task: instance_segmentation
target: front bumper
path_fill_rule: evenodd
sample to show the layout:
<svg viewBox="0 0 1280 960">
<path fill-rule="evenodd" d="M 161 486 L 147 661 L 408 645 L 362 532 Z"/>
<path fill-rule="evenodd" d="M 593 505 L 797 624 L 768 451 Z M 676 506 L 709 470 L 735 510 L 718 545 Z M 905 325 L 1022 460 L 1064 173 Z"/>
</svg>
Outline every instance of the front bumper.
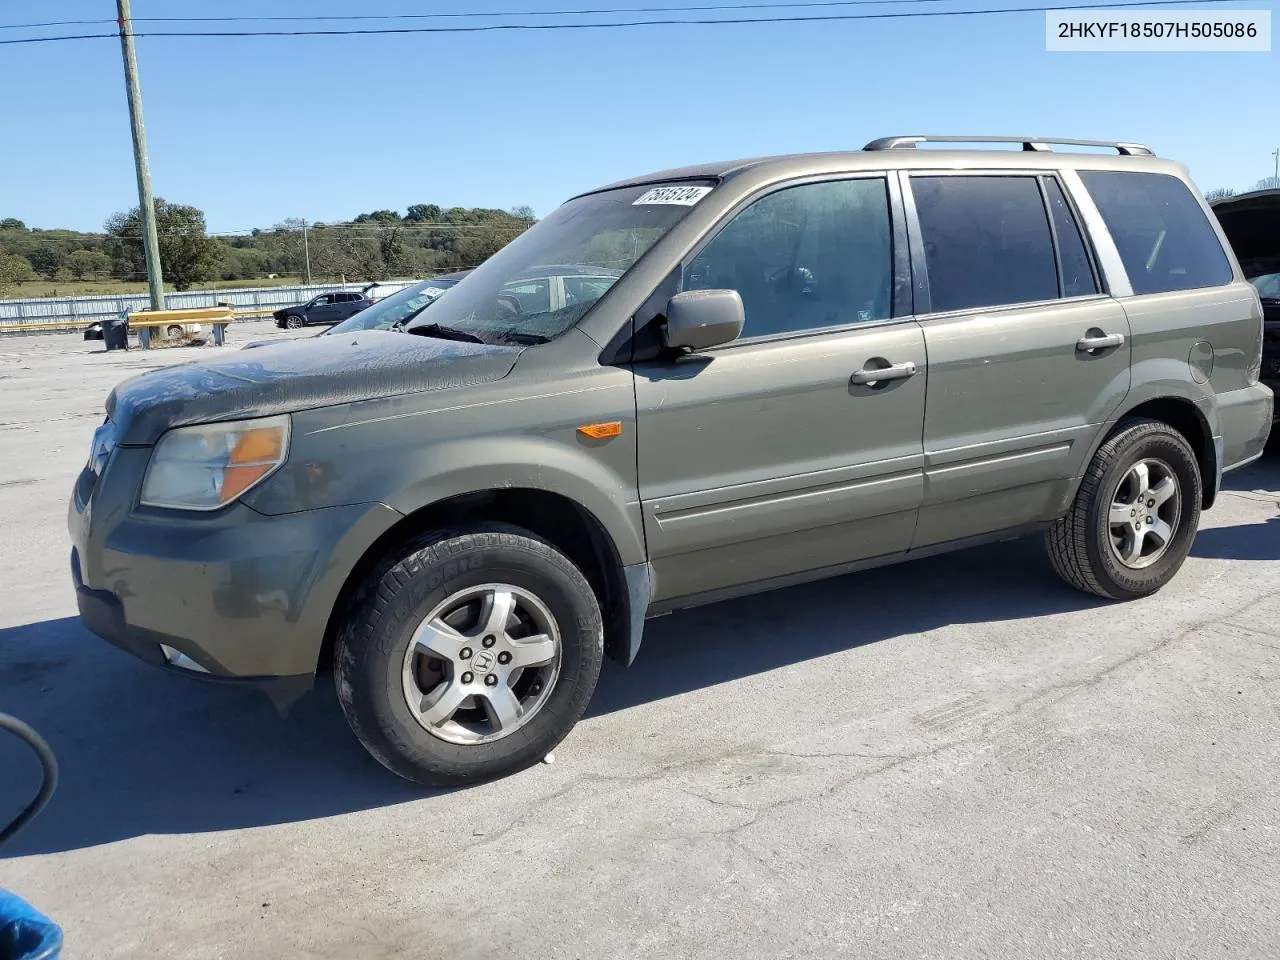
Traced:
<svg viewBox="0 0 1280 960">
<path fill-rule="evenodd" d="M 189 639 L 130 625 L 125 618 L 123 604 L 112 592 L 85 587 L 80 577 L 80 562 L 77 550 L 73 548 L 71 558 L 72 573 L 81 621 L 86 628 L 103 640 L 151 665 L 206 681 L 254 688 L 263 691 L 283 711 L 311 689 L 314 679 L 314 672 L 288 676 L 237 676 L 211 672 L 196 659 L 181 652 L 183 648 L 194 649 Z M 200 658 L 207 662 L 211 656 L 202 649 Z"/>
<path fill-rule="evenodd" d="M 266 516 L 238 502 L 216 513 L 200 515 L 135 507 L 134 499 L 149 450 L 117 447 L 99 481 L 90 470 L 84 470 L 71 498 L 67 521 L 73 544 L 71 570 L 82 622 L 93 633 L 149 663 L 212 680 L 236 681 L 275 690 L 305 689 L 311 684 L 330 617 L 344 583 L 361 557 L 402 515 L 383 504 L 357 504 Z"/>
</svg>

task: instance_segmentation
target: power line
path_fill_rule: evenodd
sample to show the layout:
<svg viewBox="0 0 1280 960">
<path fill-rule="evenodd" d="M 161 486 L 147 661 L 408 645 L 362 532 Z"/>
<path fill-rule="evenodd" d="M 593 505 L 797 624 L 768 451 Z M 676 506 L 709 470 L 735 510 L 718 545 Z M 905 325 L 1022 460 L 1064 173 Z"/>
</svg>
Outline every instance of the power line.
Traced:
<svg viewBox="0 0 1280 960">
<path fill-rule="evenodd" d="M 320 15 L 267 15 L 148 17 L 133 17 L 133 23 L 158 22 L 202 23 L 215 22 L 340 22 L 503 18 L 510 17 L 544 18 L 555 17 L 680 12 L 685 13 L 769 9 L 794 9 L 840 7 L 897 3 L 906 4 L 943 2 L 947 0 L 809 0 L 809 2 L 760 2 L 737 4 L 711 4 L 688 6 L 621 7 L 542 11 L 462 11 L 410 14 Z M 110 25 L 116 21 L 104 19 L 82 19 L 10 24 L 0 24 L 0 29 L 27 29 L 69 26 Z"/>
<path fill-rule="evenodd" d="M 855 14 L 819 14 L 791 17 L 743 17 L 708 19 L 671 18 L 630 21 L 575 23 L 533 23 L 414 27 L 234 31 L 164 31 L 146 30 L 134 33 L 134 37 L 198 37 L 202 38 L 448 34 L 526 31 L 543 31 L 634 28 L 653 26 L 711 26 L 835 22 L 937 17 L 980 16 L 1070 10 L 1142 8 L 1190 5 L 1215 6 L 1237 0 L 1139 0 L 1139 2 L 1120 2 L 950 10 L 907 11 Z M 93 39 L 116 38 L 117 34 L 85 34 L 0 40 L 0 45 L 40 43 Z"/>
</svg>

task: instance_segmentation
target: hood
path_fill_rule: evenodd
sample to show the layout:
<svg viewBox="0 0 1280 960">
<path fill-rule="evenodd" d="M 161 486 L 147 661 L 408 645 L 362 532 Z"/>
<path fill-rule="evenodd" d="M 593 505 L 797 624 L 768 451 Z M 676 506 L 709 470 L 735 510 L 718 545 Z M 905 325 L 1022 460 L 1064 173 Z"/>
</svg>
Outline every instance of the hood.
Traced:
<svg viewBox="0 0 1280 960">
<path fill-rule="evenodd" d="M 341 403 L 382 398 L 497 381 L 509 373 L 523 348 L 452 341 L 379 331 L 360 331 L 353 334 L 280 342 L 271 349 L 257 349 L 214 360 L 181 364 L 145 373 L 122 382 L 108 396 L 106 408 L 122 445 L 153 444 L 166 429 L 183 425 L 278 414 Z"/>
<path fill-rule="evenodd" d="M 1247 278 L 1280 272 L 1280 189 L 1266 189 L 1215 200 L 1211 206 Z"/>
</svg>

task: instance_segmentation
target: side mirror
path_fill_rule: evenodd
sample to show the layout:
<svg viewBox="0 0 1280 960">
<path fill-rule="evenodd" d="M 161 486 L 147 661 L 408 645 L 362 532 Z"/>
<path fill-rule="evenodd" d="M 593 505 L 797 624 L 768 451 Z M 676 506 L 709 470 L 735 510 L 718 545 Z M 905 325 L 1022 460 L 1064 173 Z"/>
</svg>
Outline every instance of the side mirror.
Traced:
<svg viewBox="0 0 1280 960">
<path fill-rule="evenodd" d="M 688 290 L 677 294 L 669 300 L 666 315 L 665 339 L 667 346 L 697 351 L 731 342 L 740 336 L 745 322 L 744 306 L 738 291 L 730 289 Z"/>
</svg>

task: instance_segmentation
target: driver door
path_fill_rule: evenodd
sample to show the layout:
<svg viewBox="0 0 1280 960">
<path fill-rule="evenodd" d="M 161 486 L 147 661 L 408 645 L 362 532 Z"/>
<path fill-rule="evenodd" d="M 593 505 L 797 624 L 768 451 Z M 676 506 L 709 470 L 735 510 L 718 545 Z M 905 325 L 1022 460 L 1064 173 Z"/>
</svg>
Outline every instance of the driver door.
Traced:
<svg viewBox="0 0 1280 960">
<path fill-rule="evenodd" d="M 923 331 L 910 315 L 909 290 L 893 278 L 910 276 L 898 194 L 884 175 L 788 186 L 756 199 L 719 230 L 683 268 L 683 289 L 737 289 L 743 300 L 747 322 L 739 340 L 701 353 L 636 364 L 639 487 L 657 602 L 824 573 L 865 559 L 904 553 L 911 543 L 923 494 L 923 433 L 927 366 Z M 883 377 L 868 377 L 868 371 L 887 369 Z"/>
<path fill-rule="evenodd" d="M 332 323 L 337 321 L 337 309 L 333 303 L 333 295 L 322 295 L 313 300 L 306 310 L 307 319 L 309 323 Z"/>
</svg>

